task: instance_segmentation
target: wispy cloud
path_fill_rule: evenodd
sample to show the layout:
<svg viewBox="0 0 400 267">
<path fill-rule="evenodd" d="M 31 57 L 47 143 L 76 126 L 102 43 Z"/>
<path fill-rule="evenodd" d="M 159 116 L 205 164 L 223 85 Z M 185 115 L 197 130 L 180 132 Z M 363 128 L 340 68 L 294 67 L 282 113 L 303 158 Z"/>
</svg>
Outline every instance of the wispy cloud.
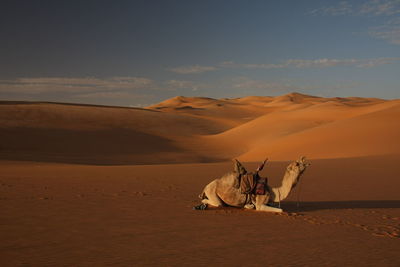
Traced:
<svg viewBox="0 0 400 267">
<path fill-rule="evenodd" d="M 331 59 L 327 58 L 313 59 L 290 59 L 277 63 L 237 63 L 233 61 L 225 61 L 213 66 L 201 67 L 197 65 L 198 67 L 191 69 L 191 67 L 185 67 L 175 68 L 174 71 L 180 74 L 192 74 L 196 73 L 198 74 L 207 71 L 213 71 L 225 69 L 277 69 L 296 68 L 300 69 L 307 68 L 324 68 L 340 66 L 350 66 L 363 68 L 366 67 L 373 67 L 386 64 L 391 64 L 400 60 L 397 56 L 390 58 L 355 59 Z M 375 31 L 370 33 L 371 35 L 375 34 L 377 38 L 393 38 L 392 42 L 397 43 L 399 40 L 399 27 L 389 30 L 389 28 L 384 28 L 375 29 Z M 193 84 L 186 81 L 176 80 L 168 81 L 172 87 L 179 88 L 187 87 L 194 88 Z"/>
<path fill-rule="evenodd" d="M 400 45 L 400 26 L 399 19 L 396 15 L 400 14 L 400 0 L 369 0 L 362 4 L 353 6 L 347 2 L 343 1 L 335 5 L 313 9 L 308 12 L 309 15 L 327 15 L 334 16 L 347 15 L 370 16 L 374 17 L 378 16 L 383 17 L 387 22 L 383 25 L 368 28 L 368 33 L 371 37 L 384 40 L 392 44 Z"/>
<path fill-rule="evenodd" d="M 120 91 L 115 91 L 117 92 L 111 91 L 113 92 L 97 92 L 81 94 L 74 95 L 75 98 L 95 98 L 114 99 L 135 98 L 136 98 L 141 95 L 139 95 L 135 93 Z"/>
<path fill-rule="evenodd" d="M 235 68 L 254 69 L 276 69 L 288 67 L 283 63 L 281 64 L 269 63 L 259 63 L 261 64 L 254 63 L 250 63 L 244 64 L 240 63 L 236 63 L 232 61 L 226 61 L 221 63 L 218 65 L 222 68 Z"/>
<path fill-rule="evenodd" d="M 236 63 L 231 61 L 227 62 L 224 62 L 220 64 L 221 67 L 230 68 L 259 69 L 273 69 L 296 68 L 323 68 L 341 66 L 351 66 L 363 68 L 366 67 L 373 67 L 381 65 L 395 63 L 396 61 L 400 61 L 400 57 L 393 57 L 391 58 L 384 58 L 362 59 L 330 59 L 326 58 L 310 60 L 308 59 L 290 59 L 285 61 L 281 63 L 273 64 L 244 64 Z"/>
<path fill-rule="evenodd" d="M 320 59 L 311 60 L 297 59 L 291 59 L 285 62 L 286 67 L 301 68 L 322 68 L 340 66 L 349 66 L 357 64 L 357 60 L 355 59 L 333 59 L 324 58 Z"/>
<path fill-rule="evenodd" d="M 245 76 L 241 77 L 237 77 L 229 82 L 231 83 L 230 88 L 235 89 L 237 95 L 279 95 L 291 92 L 302 92 L 308 94 L 326 96 L 324 97 L 334 96 L 341 92 L 345 94 L 353 88 L 365 86 L 366 84 L 355 81 L 337 81 L 333 84 L 312 80 L 307 81 L 301 80 L 293 80 L 289 79 L 274 81 L 253 79 Z"/>
<path fill-rule="evenodd" d="M 196 91 L 202 88 L 208 87 L 205 84 L 192 81 L 182 80 L 169 80 L 165 82 L 166 88 L 172 90 L 183 89 L 187 89 L 192 91 Z"/>
<path fill-rule="evenodd" d="M 336 4 L 313 9 L 308 12 L 309 15 L 328 15 L 333 16 L 352 15 L 363 15 L 382 16 L 380 15 L 389 16 L 394 15 L 400 13 L 400 0 L 370 0 L 363 3 L 364 4 L 354 5 L 351 4 L 347 1 L 342 1 Z"/>
<path fill-rule="evenodd" d="M 181 74 L 194 74 L 206 72 L 213 71 L 217 69 L 215 66 L 204 66 L 196 65 L 193 65 L 189 66 L 184 66 L 167 69 L 170 71 Z"/>
<path fill-rule="evenodd" d="M 0 80 L 0 93 L 16 93 L 35 94 L 61 92 L 88 92 L 104 90 L 125 89 L 129 89 L 148 88 L 154 85 L 154 81 L 146 78 L 138 77 L 114 77 L 101 79 L 92 77 L 80 78 L 50 77 L 44 77 L 40 78 L 20 78 L 13 80 Z"/>
<path fill-rule="evenodd" d="M 246 77 L 238 77 L 232 84 L 232 88 L 248 90 L 265 91 L 272 93 L 281 91 L 286 92 L 295 91 L 301 89 L 300 87 L 287 82 L 279 82 L 260 80 L 251 79 Z"/>
<path fill-rule="evenodd" d="M 398 0 L 372 0 L 363 4 L 357 11 L 361 14 L 365 14 L 378 16 L 383 15 L 389 15 L 387 16 L 398 14 L 400 13 L 400 1 Z"/>
<path fill-rule="evenodd" d="M 378 39 L 381 39 L 393 44 L 400 45 L 400 19 L 394 19 L 389 21 L 385 24 L 381 26 L 375 27 L 370 28 L 368 33 L 371 36 Z"/>
<path fill-rule="evenodd" d="M 367 68 L 373 67 L 381 65 L 391 64 L 397 62 L 395 61 L 400 61 L 400 57 L 398 58 L 381 58 L 370 60 L 363 60 L 363 61 L 359 63 L 358 67 Z"/>
<path fill-rule="evenodd" d="M 353 9 L 352 5 L 350 4 L 346 1 L 342 1 L 335 5 L 331 6 L 327 6 L 310 10 L 308 13 L 310 15 L 331 15 L 333 16 L 346 15 L 350 14 L 354 12 Z"/>
</svg>

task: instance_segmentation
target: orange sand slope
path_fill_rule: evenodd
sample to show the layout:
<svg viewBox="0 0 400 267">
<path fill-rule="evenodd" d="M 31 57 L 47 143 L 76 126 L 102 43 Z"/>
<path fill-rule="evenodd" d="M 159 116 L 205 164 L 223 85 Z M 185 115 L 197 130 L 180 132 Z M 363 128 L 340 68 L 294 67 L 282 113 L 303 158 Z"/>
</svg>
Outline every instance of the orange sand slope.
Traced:
<svg viewBox="0 0 400 267">
<path fill-rule="evenodd" d="M 400 207 L 398 170 L 399 156 L 377 156 L 349 159 L 314 160 L 289 198 L 282 203 L 283 209 L 289 213 L 275 214 L 232 208 L 211 209 L 204 211 L 195 211 L 191 208 L 199 203 L 197 196 L 210 180 L 232 170 L 232 163 L 211 163 L 116 166 L 98 166 L 28 162 L 8 163 L 0 161 L 0 223 L 1 242 L 0 247 L 1 266 L 214 266 L 400 266 L 399 248 L 400 220 Z M 262 172 L 273 186 L 280 182 L 288 162 L 270 162 Z M 254 170 L 258 164 L 245 162 L 246 169 Z M 300 196 L 300 206 L 295 205 Z"/>
<path fill-rule="evenodd" d="M 199 162 L 215 162 L 236 157 L 245 161 L 257 161 L 266 156 L 274 160 L 289 160 L 304 154 L 310 158 L 328 158 L 351 157 L 391 154 L 397 154 L 400 149 L 400 100 L 388 100 L 352 97 L 346 98 L 326 98 L 310 96 L 296 93 L 275 97 L 250 97 L 231 99 L 219 99 L 192 97 L 176 97 L 146 108 L 127 108 L 49 103 L 0 102 L 0 159 L 13 160 L 43 161 L 102 164 L 145 164 Z"/>
</svg>

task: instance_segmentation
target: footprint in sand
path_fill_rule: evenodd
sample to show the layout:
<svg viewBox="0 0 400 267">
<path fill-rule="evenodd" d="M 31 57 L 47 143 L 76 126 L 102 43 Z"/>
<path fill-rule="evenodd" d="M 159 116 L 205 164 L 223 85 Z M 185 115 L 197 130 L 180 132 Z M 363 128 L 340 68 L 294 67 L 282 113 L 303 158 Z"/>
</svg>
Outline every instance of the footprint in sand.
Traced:
<svg viewBox="0 0 400 267">
<path fill-rule="evenodd" d="M 132 193 L 136 196 L 143 197 L 148 195 L 149 194 L 141 191 L 139 191 L 137 192 Z"/>
<path fill-rule="evenodd" d="M 317 225 L 332 224 L 352 226 L 369 233 L 375 236 L 384 237 L 396 238 L 400 238 L 400 231 L 399 227 L 394 226 L 390 225 L 376 225 L 379 227 L 374 227 L 368 226 L 364 224 L 354 223 L 350 221 L 347 221 L 339 219 L 330 220 L 312 216 L 299 214 L 295 213 L 281 213 L 276 215 L 283 216 L 290 219 L 299 219 L 311 224 Z M 381 218 L 388 220 L 398 220 L 398 217 L 391 217 L 387 215 L 383 215 Z"/>
</svg>

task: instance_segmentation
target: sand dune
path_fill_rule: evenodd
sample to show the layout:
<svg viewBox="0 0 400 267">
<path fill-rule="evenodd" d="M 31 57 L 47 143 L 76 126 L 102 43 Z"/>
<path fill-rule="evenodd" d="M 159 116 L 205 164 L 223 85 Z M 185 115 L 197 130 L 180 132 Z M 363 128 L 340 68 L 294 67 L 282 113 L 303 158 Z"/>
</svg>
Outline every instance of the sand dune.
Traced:
<svg viewBox="0 0 400 267">
<path fill-rule="evenodd" d="M 255 97 L 239 99 L 217 99 L 197 97 L 186 97 L 178 96 L 147 108 L 153 110 L 158 110 L 167 113 L 174 113 L 190 115 L 196 118 L 203 118 L 216 123 L 224 125 L 227 128 L 235 127 L 243 123 L 253 119 L 268 112 L 268 108 L 265 106 L 265 102 L 271 98 L 265 97 Z"/>
<path fill-rule="evenodd" d="M 380 111 L 377 111 L 324 124 L 317 127 L 313 127 L 276 139 L 272 142 L 258 142 L 257 147 L 247 152 L 239 157 L 243 160 L 250 161 L 261 157 L 266 154 L 266 151 L 277 159 L 286 159 L 289 155 L 293 158 L 297 157 L 303 154 L 307 155 L 311 158 L 335 158 L 391 154 L 399 153 L 400 149 L 400 144 L 399 140 L 400 134 L 399 120 L 400 116 L 400 104 Z"/>
<path fill-rule="evenodd" d="M 215 144 L 222 143 L 223 139 L 225 145 L 223 149 L 231 150 L 233 154 L 238 153 L 234 149 L 234 144 L 242 144 L 241 150 L 245 145 L 246 150 L 240 158 L 247 161 L 255 161 L 268 155 L 277 159 L 286 160 L 304 154 L 314 158 L 347 157 L 397 153 L 399 146 L 400 129 L 398 119 L 400 117 L 399 102 L 393 101 L 376 104 L 357 106 L 352 106 L 330 101 L 323 103 L 292 110 L 279 111 L 265 115 L 247 123 L 218 135 L 206 137 Z"/>
<path fill-rule="evenodd" d="M 201 118 L 195 118 L 182 114 L 163 113 L 146 109 L 105 107 L 43 103 L 4 104 L 0 105 L 0 158 L 12 160 L 29 160 L 38 161 L 113 164 L 124 164 L 133 163 L 138 164 L 151 163 L 197 161 L 196 155 L 187 155 L 176 143 L 176 138 L 183 138 L 197 134 L 208 134 L 218 132 L 227 128 Z"/>
<path fill-rule="evenodd" d="M 304 154 L 312 158 L 328 158 L 361 156 L 398 153 L 400 132 L 400 128 L 397 122 L 399 117 L 398 107 L 400 102 L 396 100 L 388 101 L 371 98 L 322 98 L 293 93 L 288 95 L 272 98 L 266 98 L 263 104 L 265 114 L 220 133 L 212 135 L 203 135 L 197 140 L 193 140 L 187 147 L 195 147 L 197 151 L 205 154 L 211 153 L 221 158 L 227 158 L 237 157 L 245 161 L 257 161 L 267 156 L 277 160 L 289 160 Z M 254 99 L 240 99 L 242 104 L 252 106 Z M 263 102 L 263 98 L 258 98 L 257 103 Z"/>
<path fill-rule="evenodd" d="M 267 266 L 399 266 L 398 250 L 400 207 L 398 168 L 400 160 L 400 100 L 387 100 L 368 98 L 324 98 L 293 93 L 276 97 L 251 97 L 224 99 L 176 97 L 146 108 L 129 108 L 53 103 L 0 102 L 0 233 L 2 240 L 0 247 L 1 266 L 93 266 L 102 265 L 125 266 L 204 266 Z M 232 170 L 231 158 L 240 158 L 248 170 L 253 170 L 266 155 L 270 161 L 260 175 L 268 177 L 270 186 L 278 185 L 288 163 L 300 155 L 308 156 L 311 163 L 292 194 L 281 204 L 285 212 L 279 215 L 227 207 L 202 211 L 191 210 L 199 201 L 197 196 L 208 182 Z"/>
<path fill-rule="evenodd" d="M 278 160 L 288 160 L 301 154 L 314 158 L 348 157 L 397 153 L 399 146 L 399 100 L 386 101 L 381 99 L 352 97 L 346 98 L 324 98 L 295 93 L 276 97 L 248 97 L 232 99 L 221 99 L 186 97 L 176 97 L 146 108 L 127 108 L 49 103 L 0 102 L 0 158 L 8 160 L 22 160 L 109 164 L 144 164 L 190 162 L 214 162 L 238 157 L 246 161 L 256 161 L 266 156 Z"/>
</svg>

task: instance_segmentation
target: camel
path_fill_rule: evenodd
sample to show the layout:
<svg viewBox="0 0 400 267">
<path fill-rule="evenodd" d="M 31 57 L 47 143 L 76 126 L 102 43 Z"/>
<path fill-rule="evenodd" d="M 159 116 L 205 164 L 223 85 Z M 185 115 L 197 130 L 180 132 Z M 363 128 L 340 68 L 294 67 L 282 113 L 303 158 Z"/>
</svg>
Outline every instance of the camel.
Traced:
<svg viewBox="0 0 400 267">
<path fill-rule="evenodd" d="M 235 171 L 228 173 L 221 177 L 210 182 L 199 196 L 201 199 L 202 204 L 193 208 L 197 209 L 206 209 L 210 205 L 216 207 L 220 207 L 224 205 L 249 209 L 256 209 L 257 211 L 274 212 L 280 213 L 284 210 L 271 206 L 278 203 L 288 197 L 291 191 L 297 184 L 301 175 L 310 164 L 306 162 L 306 158 L 304 156 L 289 164 L 284 175 L 281 186 L 277 187 L 271 187 L 267 185 L 267 193 L 263 195 L 250 195 L 242 194 L 237 185 L 238 181 L 239 173 L 244 170 L 240 162 L 236 161 L 235 166 Z"/>
</svg>

